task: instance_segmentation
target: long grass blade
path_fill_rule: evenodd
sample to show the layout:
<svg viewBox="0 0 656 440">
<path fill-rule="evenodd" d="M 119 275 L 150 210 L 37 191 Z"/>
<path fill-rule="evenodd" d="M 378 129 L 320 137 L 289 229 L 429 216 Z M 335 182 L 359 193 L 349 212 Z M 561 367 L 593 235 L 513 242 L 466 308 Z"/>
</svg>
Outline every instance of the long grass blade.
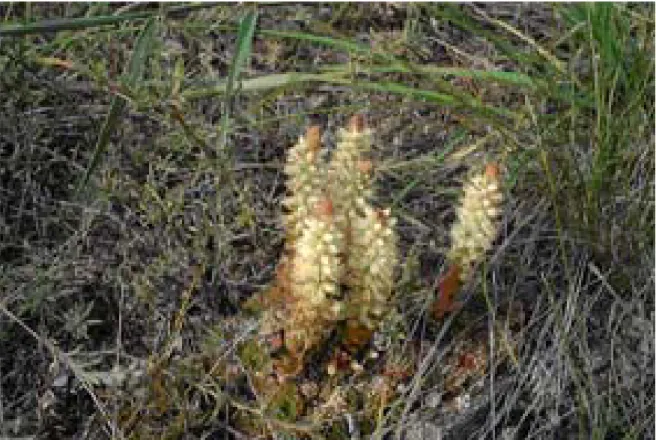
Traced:
<svg viewBox="0 0 656 440">
<path fill-rule="evenodd" d="M 355 53 L 370 54 L 372 48 L 366 45 L 348 40 L 311 34 L 302 32 L 284 31 L 262 29 L 258 31 L 258 35 L 287 39 L 291 39 L 299 41 L 304 41 L 315 44 Z"/>
<path fill-rule="evenodd" d="M 101 158 L 107 149 L 111 135 L 114 131 L 120 119 L 126 105 L 126 101 L 122 96 L 114 96 L 110 105 L 110 110 L 105 120 L 99 136 L 91 159 L 85 173 L 78 186 L 77 190 L 78 194 L 87 184 L 92 174 L 98 166 Z M 147 58 L 151 52 L 155 33 L 155 21 L 151 18 L 146 24 L 139 35 L 126 72 L 125 83 L 128 87 L 133 87 L 143 78 Z"/>
<path fill-rule="evenodd" d="M 241 19 L 237 37 L 236 50 L 232 62 L 225 89 L 225 108 L 222 116 L 221 131 L 221 142 L 220 147 L 224 152 L 227 144 L 228 127 L 230 119 L 235 86 L 236 82 L 240 75 L 243 67 L 246 63 L 251 54 L 252 48 L 252 43 L 257 21 L 257 11 L 254 10 L 249 12 Z"/>
<path fill-rule="evenodd" d="M 483 114 L 507 117 L 514 117 L 514 113 L 506 109 L 484 105 L 473 97 L 465 102 L 451 95 L 435 91 L 415 88 L 400 83 L 360 80 L 356 81 L 346 76 L 332 72 L 320 74 L 288 73 L 268 75 L 241 81 L 241 90 L 245 92 L 259 92 L 288 86 L 299 85 L 306 83 L 328 83 L 344 85 L 352 88 L 407 96 L 416 99 L 420 99 L 449 107 L 468 107 Z M 228 83 L 220 83 L 212 87 L 189 89 L 182 93 L 185 99 L 191 100 L 226 94 L 228 93 Z"/>
<path fill-rule="evenodd" d="M 93 17 L 71 18 L 48 20 L 40 21 L 35 23 L 6 25 L 0 25 L 0 37 L 7 37 L 11 36 L 16 37 L 25 35 L 51 32 L 68 31 L 78 30 L 105 25 L 119 24 L 124 22 L 144 20 L 161 14 L 161 9 L 156 10 L 115 15 L 110 15 Z M 184 6 L 170 8 L 166 10 L 166 16 L 173 16 L 187 13 L 202 8 L 213 7 L 213 4 L 193 4 Z"/>
</svg>

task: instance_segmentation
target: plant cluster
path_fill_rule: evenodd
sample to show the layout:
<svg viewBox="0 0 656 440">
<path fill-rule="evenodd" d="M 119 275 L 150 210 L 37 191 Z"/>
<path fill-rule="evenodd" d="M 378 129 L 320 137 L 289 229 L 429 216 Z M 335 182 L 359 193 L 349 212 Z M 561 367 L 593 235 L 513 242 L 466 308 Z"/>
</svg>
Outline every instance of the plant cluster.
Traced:
<svg viewBox="0 0 656 440">
<path fill-rule="evenodd" d="M 278 267 L 276 283 L 260 298 L 266 305 L 262 319 L 262 333 L 269 335 L 279 333 L 285 353 L 277 363 L 278 374 L 296 376 L 303 368 L 306 355 L 323 344 L 334 331 L 342 333 L 351 352 L 365 344 L 389 308 L 397 259 L 397 239 L 393 229 L 395 221 L 388 210 L 376 208 L 371 203 L 373 177 L 373 166 L 370 159 L 372 131 L 365 124 L 363 116 L 352 117 L 347 129 L 340 130 L 338 143 L 328 162 L 322 152 L 319 127 L 311 127 L 289 152 L 285 168 L 289 193 L 283 202 L 287 212 L 285 216 L 286 241 L 284 254 Z"/>
<path fill-rule="evenodd" d="M 379 374 L 360 375 L 369 359 L 362 353 L 383 322 L 395 313 L 392 301 L 395 270 L 399 259 L 394 219 L 389 210 L 372 206 L 374 170 L 371 158 L 372 132 L 360 114 L 352 117 L 347 128 L 339 131 L 337 144 L 329 158 L 321 145 L 321 132 L 317 126 L 310 127 L 288 153 L 285 168 L 288 192 L 283 202 L 286 237 L 284 251 L 277 268 L 275 280 L 269 288 L 249 302 L 249 308 L 259 309 L 259 339 L 251 341 L 242 350 L 242 361 L 251 367 L 254 388 L 265 404 L 265 408 L 279 419 L 296 420 L 302 415 L 317 423 L 342 413 L 345 408 L 361 407 L 382 411 L 380 404 L 393 397 L 397 385 L 412 375 L 412 359 L 404 363 L 370 351 L 377 360 Z M 452 231 L 452 246 L 447 258 L 450 268 L 441 285 L 440 295 L 435 304 L 436 315 L 440 317 L 454 306 L 452 298 L 491 245 L 496 235 L 502 200 L 498 166 L 490 163 L 483 173 L 475 174 L 465 186 Z M 344 386 L 343 378 L 361 377 Z"/>
<path fill-rule="evenodd" d="M 249 302 L 249 308 L 260 309 L 259 339 L 247 342 L 242 349 L 242 362 L 246 356 L 252 373 L 252 384 L 268 412 L 274 414 L 276 419 L 295 421 L 302 415 L 314 422 L 321 423 L 356 405 L 374 414 L 381 409 L 381 396 L 391 397 L 396 379 L 390 380 L 383 375 L 367 377 L 361 374 L 359 383 L 344 386 L 342 378 L 362 373 L 362 351 L 391 310 L 395 270 L 398 260 L 395 220 L 388 209 L 377 208 L 372 203 L 374 172 L 371 158 L 372 132 L 360 114 L 352 117 L 347 128 L 340 130 L 337 145 L 328 159 L 321 147 L 321 134 L 318 127 L 310 127 L 288 153 L 285 168 L 288 192 L 284 200 L 286 241 L 274 283 L 264 292 Z M 380 359 L 384 369 L 391 368 L 391 363 Z M 249 429 L 260 429 L 257 424 Z"/>
</svg>

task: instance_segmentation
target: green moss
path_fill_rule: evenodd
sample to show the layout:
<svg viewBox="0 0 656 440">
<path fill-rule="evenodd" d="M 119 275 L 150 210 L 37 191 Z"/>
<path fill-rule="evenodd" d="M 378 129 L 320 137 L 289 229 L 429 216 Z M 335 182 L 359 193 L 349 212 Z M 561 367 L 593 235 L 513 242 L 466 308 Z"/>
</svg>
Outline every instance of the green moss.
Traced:
<svg viewBox="0 0 656 440">
<path fill-rule="evenodd" d="M 268 363 L 270 358 L 260 343 L 255 340 L 248 340 L 239 347 L 238 356 L 245 368 L 251 371 L 262 371 Z"/>
<path fill-rule="evenodd" d="M 268 404 L 267 409 L 274 417 L 282 421 L 293 422 L 299 418 L 304 408 L 304 403 L 298 392 L 297 386 L 292 383 L 288 383 L 279 387 L 272 396 Z"/>
</svg>

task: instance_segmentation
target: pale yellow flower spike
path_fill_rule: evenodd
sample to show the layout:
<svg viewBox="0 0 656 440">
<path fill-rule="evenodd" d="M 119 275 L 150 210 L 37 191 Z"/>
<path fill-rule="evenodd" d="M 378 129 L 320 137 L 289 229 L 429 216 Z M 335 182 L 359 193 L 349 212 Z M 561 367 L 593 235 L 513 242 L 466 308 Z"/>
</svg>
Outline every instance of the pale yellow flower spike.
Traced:
<svg viewBox="0 0 656 440">
<path fill-rule="evenodd" d="M 287 186 L 290 193 L 282 203 L 289 211 L 286 217 L 286 227 L 289 237 L 290 246 L 300 236 L 304 221 L 308 218 L 314 206 L 321 199 L 323 182 L 325 178 L 325 172 L 319 157 L 321 148 L 321 135 L 319 126 L 312 126 L 307 131 L 305 135 L 301 137 L 296 145 L 289 150 L 284 171 L 287 176 Z"/>
<path fill-rule="evenodd" d="M 373 166 L 371 161 L 367 157 L 371 151 L 371 145 L 372 131 L 366 125 L 364 119 L 361 115 L 355 115 L 350 121 L 349 128 L 340 130 L 338 137 L 338 142 L 332 156 L 328 171 L 330 191 L 333 196 L 336 211 L 338 215 L 337 221 L 341 223 L 342 229 L 347 230 L 352 219 L 356 214 L 358 209 L 362 208 L 362 201 L 370 199 L 373 192 L 372 184 Z"/>
<path fill-rule="evenodd" d="M 484 173 L 473 176 L 465 186 L 463 195 L 460 200 L 460 204 L 456 209 L 457 219 L 451 230 L 451 249 L 448 255 L 449 263 L 461 267 L 461 280 L 466 279 L 470 274 L 472 266 L 482 259 L 493 243 L 498 231 L 499 217 L 502 211 L 503 196 L 499 174 L 499 167 L 495 164 L 488 164 Z"/>
<path fill-rule="evenodd" d="M 349 252 L 349 275 L 347 283 L 351 289 L 348 306 L 348 312 L 350 320 L 356 320 L 369 329 L 374 330 L 382 317 L 388 312 L 390 298 L 392 293 L 394 277 L 394 272 L 397 260 L 397 238 L 393 228 L 396 219 L 391 218 L 388 210 L 377 210 L 368 205 L 364 205 L 364 215 L 356 217 L 352 224 L 352 240 Z"/>
<path fill-rule="evenodd" d="M 343 306 L 337 299 L 339 285 L 344 273 L 344 267 L 339 256 L 343 251 L 343 234 L 335 225 L 333 218 L 333 207 L 330 199 L 324 199 L 317 203 L 310 216 L 305 221 L 301 235 L 296 244 L 296 251 L 293 257 L 291 280 L 292 301 L 288 321 L 284 323 L 287 348 L 293 353 L 301 354 L 311 347 L 317 345 L 330 330 L 336 321 L 343 318 Z"/>
</svg>

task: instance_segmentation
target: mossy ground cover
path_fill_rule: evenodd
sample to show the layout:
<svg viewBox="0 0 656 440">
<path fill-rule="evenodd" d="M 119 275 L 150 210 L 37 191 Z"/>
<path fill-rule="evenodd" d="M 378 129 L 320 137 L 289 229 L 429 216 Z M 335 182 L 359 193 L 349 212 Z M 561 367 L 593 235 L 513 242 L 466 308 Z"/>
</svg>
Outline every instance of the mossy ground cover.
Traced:
<svg viewBox="0 0 656 440">
<path fill-rule="evenodd" d="M 434 438 L 440 432 L 449 438 L 653 438 L 654 390 L 654 10 L 651 4 L 346 4 L 291 5 L 17 4 L 0 4 L 0 436 L 123 438 Z M 401 257 L 395 288 L 396 310 L 374 342 L 391 364 L 371 362 L 361 376 L 327 379 L 323 371 L 305 372 L 323 386 L 316 389 L 282 386 L 277 394 L 261 400 L 253 372 L 267 359 L 251 342 L 259 322 L 243 306 L 272 282 L 283 245 L 284 161 L 288 150 L 309 125 L 321 125 L 328 150 L 335 145 L 335 135 L 353 114 L 364 114 L 373 130 L 377 205 L 392 208 Z M 491 161 L 501 164 L 506 202 L 497 243 L 461 291 L 462 309 L 436 322 L 429 314 L 437 279 L 444 274 L 454 209 L 467 174 Z M 317 419 L 305 418 L 312 401 L 330 402 Z M 380 388 L 369 401 L 362 389 L 378 384 Z M 384 387 L 387 376 L 395 379 L 393 391 Z"/>
</svg>

